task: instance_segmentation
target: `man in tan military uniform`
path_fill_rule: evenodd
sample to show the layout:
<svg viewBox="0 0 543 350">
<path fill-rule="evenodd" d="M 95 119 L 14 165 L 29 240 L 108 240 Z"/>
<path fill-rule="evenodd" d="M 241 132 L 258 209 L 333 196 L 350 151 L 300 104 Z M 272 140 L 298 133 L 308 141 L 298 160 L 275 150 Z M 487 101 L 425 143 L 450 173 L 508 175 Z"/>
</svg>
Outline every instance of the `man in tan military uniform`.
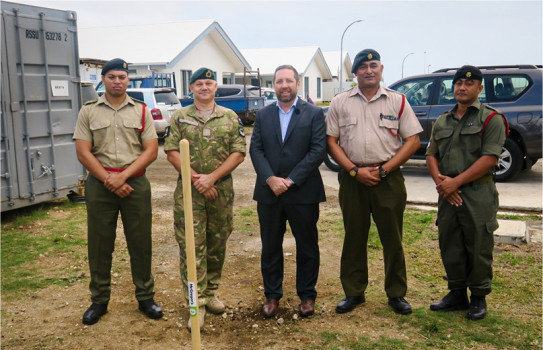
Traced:
<svg viewBox="0 0 543 350">
<path fill-rule="evenodd" d="M 149 182 L 145 176 L 145 169 L 156 159 L 158 150 L 157 136 L 151 115 L 142 102 L 134 100 L 125 93 L 129 81 L 127 63 L 121 59 L 113 59 L 104 65 L 102 72 L 102 81 L 106 88 L 105 94 L 98 99 L 85 104 L 79 114 L 74 135 L 78 159 L 89 172 L 86 184 L 86 200 L 88 220 L 88 244 L 89 264 L 91 277 L 90 286 L 92 304 L 83 316 L 83 324 L 95 324 L 107 310 L 111 289 L 111 267 L 116 235 L 117 220 L 120 211 L 129 252 L 136 297 L 139 302 L 139 309 L 149 317 L 154 319 L 162 317 L 163 313 L 161 309 L 154 301 L 154 282 L 151 270 L 152 247 L 151 232 L 151 195 Z"/>
<path fill-rule="evenodd" d="M 437 311 L 469 310 L 467 314 L 468 319 L 477 320 L 485 318 L 487 309 L 485 296 L 491 292 L 492 270 L 493 233 L 497 228 L 498 193 L 491 174 L 495 168 L 506 137 L 506 120 L 503 115 L 487 105 L 482 104 L 477 97 L 483 88 L 482 81 L 483 75 L 477 67 L 467 65 L 458 69 L 453 79 L 454 93 L 457 104 L 452 110 L 440 116 L 434 125 L 429 145 L 426 153 L 428 169 L 435 183 L 438 194 L 438 212 L 439 244 L 450 291 L 441 301 L 431 304 L 429 309 Z M 468 286 L 471 292 L 471 301 L 468 300 L 467 291 Z"/>
<path fill-rule="evenodd" d="M 190 155 L 194 227 L 196 253 L 199 306 L 199 324 L 203 327 L 206 310 L 217 314 L 225 312 L 225 306 L 216 296 L 224 263 L 227 240 L 233 229 L 233 207 L 234 193 L 231 173 L 244 159 L 246 148 L 244 129 L 239 123 L 236 113 L 216 104 L 214 98 L 217 88 L 215 73 L 207 68 L 201 68 L 193 73 L 190 82 L 190 88 L 194 95 L 194 104 L 180 109 L 171 117 L 169 135 L 165 138 L 164 149 L 170 162 L 180 172 L 179 140 L 188 139 L 190 146 Z M 179 176 L 174 196 L 174 230 L 180 249 L 181 273 L 185 296 L 188 300 L 184 211 L 182 182 Z M 191 328 L 191 318 L 187 327 Z"/>
<path fill-rule="evenodd" d="M 403 214 L 406 203 L 406 192 L 403 176 L 399 167 L 408 160 L 420 146 L 418 134 L 423 130 L 413 111 L 403 95 L 380 85 L 383 68 L 378 51 L 366 49 L 357 54 L 354 60 L 352 72 L 357 76 L 358 86 L 339 94 L 333 98 L 326 120 L 327 126 L 327 143 L 329 152 L 342 168 L 338 176 L 340 185 L 339 200 L 344 220 L 345 236 L 341 260 L 340 278 L 346 297 L 335 307 L 338 313 L 350 312 L 356 305 L 365 302 L 365 290 L 368 284 L 367 249 L 368 235 L 372 216 L 376 224 L 383 248 L 385 268 L 385 289 L 389 304 L 396 313 L 409 314 L 412 310 L 408 302 L 404 299 L 407 289 L 407 282 L 405 260 L 402 245 L 402 234 Z"/>
</svg>

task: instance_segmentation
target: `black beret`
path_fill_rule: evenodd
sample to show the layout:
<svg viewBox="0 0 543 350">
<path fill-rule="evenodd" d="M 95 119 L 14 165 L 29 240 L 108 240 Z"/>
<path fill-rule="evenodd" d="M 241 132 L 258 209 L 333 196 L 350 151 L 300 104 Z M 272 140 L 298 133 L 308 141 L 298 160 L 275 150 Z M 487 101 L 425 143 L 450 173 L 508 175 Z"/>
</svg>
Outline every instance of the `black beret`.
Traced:
<svg viewBox="0 0 543 350">
<path fill-rule="evenodd" d="M 374 60 L 380 61 L 380 56 L 378 52 L 372 49 L 365 49 L 361 51 L 360 51 L 355 57 L 352 68 L 352 73 L 356 73 L 357 70 L 360 65 L 364 62 Z"/>
<path fill-rule="evenodd" d="M 103 67 L 102 72 L 101 70 L 101 75 L 105 75 L 109 70 L 118 70 L 128 72 L 128 66 L 127 62 L 122 59 L 118 58 L 116 58 L 107 62 Z"/>
<path fill-rule="evenodd" d="M 211 69 L 203 67 L 195 71 L 192 75 L 189 84 L 191 84 L 200 79 L 211 79 L 216 81 L 216 77 L 214 72 Z"/>
<path fill-rule="evenodd" d="M 477 67 L 469 65 L 464 65 L 456 71 L 456 72 L 453 79 L 453 84 L 455 84 L 457 80 L 461 79 L 474 80 L 478 80 L 482 81 L 483 79 L 483 75 L 479 69 Z"/>
</svg>

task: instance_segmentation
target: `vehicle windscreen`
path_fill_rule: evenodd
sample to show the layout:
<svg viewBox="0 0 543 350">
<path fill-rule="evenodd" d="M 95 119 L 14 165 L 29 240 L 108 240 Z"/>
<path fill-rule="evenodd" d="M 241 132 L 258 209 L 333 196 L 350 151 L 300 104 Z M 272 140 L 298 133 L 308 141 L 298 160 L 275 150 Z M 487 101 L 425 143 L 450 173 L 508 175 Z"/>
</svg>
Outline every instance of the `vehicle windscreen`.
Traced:
<svg viewBox="0 0 543 350">
<path fill-rule="evenodd" d="M 223 97 L 239 95 L 243 92 L 242 91 L 240 88 L 234 88 L 218 87 L 217 91 L 215 95 L 217 97 Z"/>
<path fill-rule="evenodd" d="M 155 92 L 155 97 L 157 104 L 173 105 L 178 104 L 180 103 L 177 97 L 173 92 L 169 91 L 161 92 L 162 91 L 159 91 Z"/>
<path fill-rule="evenodd" d="M 144 97 L 142 92 L 132 91 L 127 91 L 126 93 L 132 98 L 136 99 L 140 101 L 144 101 Z"/>
</svg>

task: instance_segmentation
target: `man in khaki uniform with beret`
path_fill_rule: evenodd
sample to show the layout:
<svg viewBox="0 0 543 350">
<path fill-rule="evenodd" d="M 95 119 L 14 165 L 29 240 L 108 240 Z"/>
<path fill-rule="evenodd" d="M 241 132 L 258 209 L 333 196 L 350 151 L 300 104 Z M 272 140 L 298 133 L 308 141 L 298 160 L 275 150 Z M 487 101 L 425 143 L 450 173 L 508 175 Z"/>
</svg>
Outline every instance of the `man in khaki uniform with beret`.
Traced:
<svg viewBox="0 0 543 350">
<path fill-rule="evenodd" d="M 195 243 L 198 286 L 199 318 L 200 328 L 204 325 L 206 309 L 212 313 L 219 314 L 225 312 L 225 305 L 216 295 L 220 282 L 225 257 L 227 240 L 233 230 L 233 207 L 234 193 L 231 172 L 244 160 L 246 145 L 244 129 L 239 123 L 237 114 L 229 109 L 217 105 L 214 98 L 217 90 L 217 84 L 215 74 L 211 69 L 203 67 L 195 71 L 190 80 L 190 88 L 194 95 L 194 104 L 181 108 L 172 115 L 170 123 L 169 134 L 165 139 L 164 146 L 168 161 L 180 172 L 180 163 L 179 140 L 188 139 L 190 146 L 190 159 Z M 180 176 L 174 194 L 174 231 L 180 250 L 180 265 L 185 297 L 188 301 L 188 291 L 184 213 L 182 181 Z M 189 317 L 188 328 L 191 329 L 192 318 Z"/>
<path fill-rule="evenodd" d="M 372 217 L 375 222 L 383 248 L 385 269 L 385 289 L 388 299 L 388 303 L 397 314 L 408 314 L 412 312 L 411 305 L 404 299 L 407 289 L 407 282 L 405 260 L 402 245 L 402 235 L 403 215 L 407 198 L 403 175 L 399 168 L 413 155 L 420 146 L 419 133 L 423 130 L 405 96 L 380 85 L 383 69 L 378 52 L 372 49 L 365 49 L 357 54 L 354 60 L 352 70 L 358 81 L 358 86 L 339 94 L 333 98 L 326 120 L 327 126 L 327 143 L 329 152 L 342 168 L 339 173 L 339 201 L 343 216 L 345 233 L 341 262 L 340 278 L 346 297 L 335 307 L 338 313 L 350 312 L 358 305 L 365 302 L 365 291 L 368 285 L 367 248 L 368 235 Z"/>
<path fill-rule="evenodd" d="M 92 304 L 83 315 L 83 323 L 89 325 L 98 322 L 101 316 L 106 313 L 111 291 L 111 267 L 116 235 L 117 221 L 120 211 L 130 258 L 133 282 L 136 287 L 135 293 L 141 311 L 151 319 L 161 318 L 163 314 L 162 310 L 154 301 L 154 282 L 151 270 L 152 247 L 151 232 L 151 196 L 150 185 L 145 175 L 145 169 L 156 159 L 158 148 L 157 136 L 151 115 L 142 102 L 131 98 L 125 93 L 129 81 L 127 64 L 124 60 L 116 58 L 106 63 L 102 71 L 102 81 L 106 89 L 105 94 L 96 100 L 88 102 L 84 105 L 79 114 L 74 135 L 78 159 L 89 172 L 86 184 L 85 198 L 87 207 L 88 223 L 88 250 L 91 279 L 90 286 Z"/>
<path fill-rule="evenodd" d="M 439 195 L 437 224 L 439 229 L 439 243 L 442 259 L 447 275 L 449 293 L 440 301 L 430 305 L 430 310 L 439 311 L 469 310 L 467 314 L 468 319 L 479 320 L 486 316 L 487 307 L 485 296 L 491 292 L 492 271 L 493 233 L 498 227 L 496 216 L 498 208 L 498 193 L 492 177 L 506 137 L 507 121 L 503 115 L 491 107 L 480 102 L 478 96 L 482 89 L 483 75 L 477 67 L 466 65 L 458 69 L 453 79 L 454 94 L 457 104 L 452 110 L 445 113 L 436 120 L 426 153 L 427 165 Z M 467 287 L 471 292 L 471 302 L 467 297 Z"/>
</svg>

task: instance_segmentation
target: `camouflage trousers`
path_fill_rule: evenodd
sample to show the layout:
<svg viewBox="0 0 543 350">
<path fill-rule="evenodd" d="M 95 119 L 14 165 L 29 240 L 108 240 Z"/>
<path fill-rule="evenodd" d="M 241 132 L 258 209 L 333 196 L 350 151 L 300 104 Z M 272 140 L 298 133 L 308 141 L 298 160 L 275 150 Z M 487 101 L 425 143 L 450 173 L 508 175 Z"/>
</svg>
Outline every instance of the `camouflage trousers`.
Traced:
<svg viewBox="0 0 543 350">
<path fill-rule="evenodd" d="M 218 196 L 215 200 L 208 200 L 192 186 L 193 223 L 194 231 L 197 278 L 198 284 L 199 306 L 207 305 L 210 297 L 214 295 L 219 286 L 226 253 L 226 244 L 233 228 L 233 204 L 234 194 L 232 178 L 217 184 Z M 179 179 L 174 194 L 174 226 L 175 236 L 180 248 L 180 265 L 181 279 L 183 284 L 184 296 L 188 301 L 187 262 L 185 231 L 185 222 L 183 196 L 182 181 Z"/>
</svg>

